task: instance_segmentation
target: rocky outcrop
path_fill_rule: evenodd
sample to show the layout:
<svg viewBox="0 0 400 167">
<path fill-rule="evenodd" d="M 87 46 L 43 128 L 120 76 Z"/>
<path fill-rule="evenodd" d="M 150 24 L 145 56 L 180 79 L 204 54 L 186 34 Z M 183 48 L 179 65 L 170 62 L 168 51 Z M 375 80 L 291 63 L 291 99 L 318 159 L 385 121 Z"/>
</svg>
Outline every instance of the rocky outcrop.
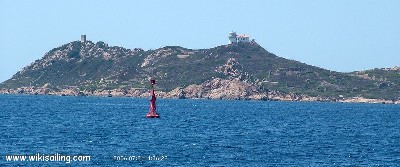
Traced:
<svg viewBox="0 0 400 167">
<path fill-rule="evenodd" d="M 354 97 L 352 98 L 348 98 L 341 100 L 338 101 L 340 102 L 357 103 L 372 103 L 389 104 L 400 104 L 400 100 L 394 101 L 390 100 L 378 99 L 370 99 L 362 97 Z"/>
<path fill-rule="evenodd" d="M 167 93 L 166 93 L 164 97 L 171 98 L 175 98 L 184 99 L 188 98 L 186 97 L 186 93 L 182 87 L 178 87 L 173 90 Z"/>
<path fill-rule="evenodd" d="M 291 93 L 285 93 L 277 91 L 262 92 L 255 86 L 237 79 L 227 80 L 219 78 L 216 78 L 199 85 L 192 84 L 186 87 L 178 87 L 170 92 L 156 91 L 156 95 L 160 98 L 193 99 L 213 99 L 236 100 L 258 100 L 281 101 L 333 101 L 349 103 L 369 103 L 392 104 L 400 104 L 400 99 L 395 101 L 380 99 L 369 99 L 361 97 L 357 97 L 337 99 L 333 99 L 318 97 L 313 97 L 301 94 Z M 92 91 L 80 90 L 76 87 L 72 87 L 61 89 L 54 89 L 44 86 L 39 88 L 31 87 L 24 87 L 16 89 L 0 89 L 0 94 L 20 94 L 43 95 L 74 96 L 93 96 L 116 97 L 132 97 L 147 98 L 151 96 L 150 92 L 148 90 L 140 89 L 123 89 L 101 90 Z"/>
<path fill-rule="evenodd" d="M 227 76 L 231 79 L 236 78 L 240 79 L 241 80 L 246 80 L 250 78 L 249 73 L 244 71 L 243 68 L 243 66 L 234 58 L 229 58 L 226 63 L 216 68 L 215 71 L 223 74 Z"/>
<path fill-rule="evenodd" d="M 169 92 L 165 92 L 159 91 L 157 93 L 159 97 L 170 98 L 177 98 L 181 99 L 190 98 L 217 99 L 227 99 L 232 100 L 253 99 L 258 100 L 265 99 L 269 99 L 268 94 L 264 92 L 260 92 L 257 87 L 249 83 L 244 82 L 237 79 L 228 80 L 219 78 L 216 78 L 212 80 L 199 85 L 192 84 L 184 88 L 182 87 L 178 87 Z M 76 96 L 80 95 L 99 96 L 117 96 L 140 97 L 146 97 L 150 96 L 149 91 L 142 89 L 124 89 L 100 90 L 89 91 L 87 90 L 80 90 L 76 87 L 70 87 L 62 89 L 52 89 L 47 86 L 39 87 L 40 88 L 32 87 L 23 87 L 15 90 L 9 89 L 2 89 L 0 93 L 7 94 L 28 94 L 67 95 Z M 270 94 L 273 96 L 278 94 Z"/>
<path fill-rule="evenodd" d="M 226 80 L 218 78 L 217 78 L 202 84 L 201 94 L 203 94 L 202 96 L 212 99 L 233 99 L 237 100 L 244 99 L 250 99 L 250 96 L 255 95 L 259 95 L 261 94 L 254 85 L 244 82 L 243 82 L 238 79 Z"/>
</svg>

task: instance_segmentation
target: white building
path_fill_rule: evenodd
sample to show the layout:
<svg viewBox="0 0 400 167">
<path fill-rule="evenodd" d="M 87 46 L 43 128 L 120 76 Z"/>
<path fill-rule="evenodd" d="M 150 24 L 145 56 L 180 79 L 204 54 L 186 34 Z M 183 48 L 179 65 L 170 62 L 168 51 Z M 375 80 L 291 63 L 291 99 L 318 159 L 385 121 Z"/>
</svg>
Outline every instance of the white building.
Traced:
<svg viewBox="0 0 400 167">
<path fill-rule="evenodd" d="M 240 34 L 242 35 L 238 35 L 237 38 L 237 42 L 250 42 L 249 37 L 249 35 L 245 34 Z"/>
<path fill-rule="evenodd" d="M 241 34 L 237 35 L 236 32 L 232 32 L 234 31 L 230 32 L 228 36 L 229 41 L 229 45 L 230 44 L 241 42 L 250 42 L 250 36 L 246 34 Z"/>
<path fill-rule="evenodd" d="M 229 40 L 229 44 L 236 43 L 237 43 L 237 36 L 236 32 L 230 32 L 228 36 Z"/>
</svg>

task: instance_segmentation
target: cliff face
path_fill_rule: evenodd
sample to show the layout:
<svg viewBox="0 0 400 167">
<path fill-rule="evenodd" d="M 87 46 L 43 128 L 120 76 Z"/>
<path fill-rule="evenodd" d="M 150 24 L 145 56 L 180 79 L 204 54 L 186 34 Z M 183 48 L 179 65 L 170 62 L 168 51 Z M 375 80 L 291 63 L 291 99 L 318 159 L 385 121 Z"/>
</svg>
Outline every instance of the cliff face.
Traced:
<svg viewBox="0 0 400 167">
<path fill-rule="evenodd" d="M 10 79 L 0 85 L 1 93 L 55 94 L 62 95 L 82 95 L 147 96 L 148 80 L 151 76 L 157 80 L 157 89 L 161 97 L 190 98 L 230 99 L 292 100 L 317 100 L 340 101 L 357 98 L 376 99 L 383 99 L 389 101 L 398 101 L 400 96 L 399 69 L 393 69 L 348 73 L 335 72 L 279 57 L 267 51 L 255 43 L 241 43 L 234 45 L 225 45 L 207 49 L 192 50 L 176 46 L 169 46 L 154 50 L 130 49 L 115 46 L 111 47 L 103 42 L 94 43 L 90 41 L 84 42 L 74 41 L 49 51 L 43 58 L 34 62 L 17 73 Z"/>
</svg>

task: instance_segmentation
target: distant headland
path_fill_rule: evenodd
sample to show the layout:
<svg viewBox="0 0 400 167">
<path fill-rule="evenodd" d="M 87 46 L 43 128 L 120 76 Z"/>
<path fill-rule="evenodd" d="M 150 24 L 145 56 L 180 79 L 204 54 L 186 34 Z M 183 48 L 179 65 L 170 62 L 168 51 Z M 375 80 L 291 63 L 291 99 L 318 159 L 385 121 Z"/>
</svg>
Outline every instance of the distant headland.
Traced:
<svg viewBox="0 0 400 167">
<path fill-rule="evenodd" d="M 237 34 L 231 31 L 228 35 L 228 44 L 206 49 L 189 49 L 178 46 L 167 46 L 153 50 L 145 50 L 138 48 L 129 49 L 117 46 L 111 46 L 101 41 L 95 43 L 86 39 L 86 35 L 82 35 L 80 40 L 71 42 L 55 48 L 46 53 L 42 58 L 25 67 L 11 78 L 0 84 L 0 94 L 38 94 L 68 96 L 110 96 L 149 97 L 148 78 L 153 77 L 158 81 L 156 88 L 158 97 L 169 98 L 231 99 L 238 100 L 274 100 L 297 101 L 326 101 L 349 102 L 382 103 L 391 103 L 400 104 L 400 68 L 377 68 L 369 70 L 346 73 L 332 71 L 280 57 L 267 51 L 253 40 L 246 34 Z"/>
</svg>

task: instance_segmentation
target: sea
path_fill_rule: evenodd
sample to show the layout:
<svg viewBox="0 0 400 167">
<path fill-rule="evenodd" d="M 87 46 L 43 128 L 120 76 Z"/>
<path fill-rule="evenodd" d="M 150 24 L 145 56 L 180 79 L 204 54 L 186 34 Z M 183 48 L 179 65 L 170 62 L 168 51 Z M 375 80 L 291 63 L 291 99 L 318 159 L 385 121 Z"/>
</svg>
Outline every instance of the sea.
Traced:
<svg viewBox="0 0 400 167">
<path fill-rule="evenodd" d="M 157 99 L 157 108 L 160 118 L 144 118 L 149 109 L 149 99 L 121 97 L 88 97 L 25 95 L 0 95 L 0 166 L 185 166 L 249 166 L 254 167 L 263 166 L 400 166 L 400 105 L 321 102 L 240 101 L 231 100 L 169 99 Z"/>
</svg>

